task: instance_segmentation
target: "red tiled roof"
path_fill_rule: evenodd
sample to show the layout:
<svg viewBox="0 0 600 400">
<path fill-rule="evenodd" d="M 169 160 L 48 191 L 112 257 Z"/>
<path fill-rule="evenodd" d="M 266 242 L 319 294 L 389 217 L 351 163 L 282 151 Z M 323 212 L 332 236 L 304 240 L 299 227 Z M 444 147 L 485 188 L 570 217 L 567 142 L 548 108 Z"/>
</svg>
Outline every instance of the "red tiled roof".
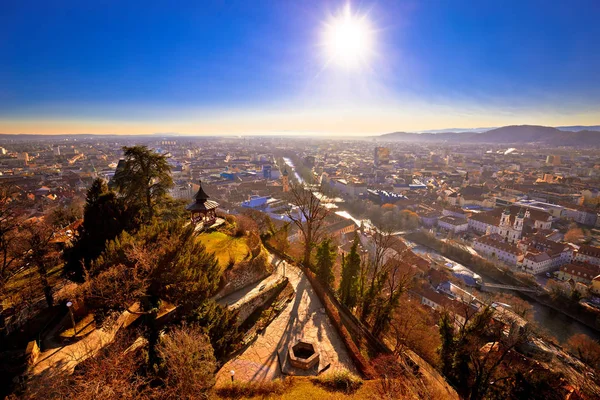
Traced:
<svg viewBox="0 0 600 400">
<path fill-rule="evenodd" d="M 593 257 L 598 258 L 600 258 L 600 248 L 598 247 L 593 246 L 589 245 L 581 245 L 578 251 L 578 253 L 584 255 Z"/>
<path fill-rule="evenodd" d="M 497 234 L 492 234 L 490 235 L 486 235 L 476 239 L 477 242 L 485 244 L 491 246 L 495 248 L 515 255 L 522 255 L 522 251 L 517 245 L 506 242 L 503 241 L 501 236 Z"/>
<path fill-rule="evenodd" d="M 561 266 L 560 271 L 571 275 L 578 276 L 586 279 L 591 280 L 600 274 L 600 267 L 592 264 L 586 263 L 572 263 Z"/>
</svg>

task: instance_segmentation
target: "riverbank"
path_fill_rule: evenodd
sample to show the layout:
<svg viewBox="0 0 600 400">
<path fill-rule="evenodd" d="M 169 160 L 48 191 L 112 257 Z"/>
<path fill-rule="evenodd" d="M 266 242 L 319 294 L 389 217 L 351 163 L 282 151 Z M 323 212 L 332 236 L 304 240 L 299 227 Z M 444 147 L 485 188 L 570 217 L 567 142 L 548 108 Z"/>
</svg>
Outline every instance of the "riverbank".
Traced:
<svg viewBox="0 0 600 400">
<path fill-rule="evenodd" d="M 519 291 L 519 296 L 531 303 L 538 317 L 542 317 L 548 320 L 540 324 L 552 334 L 554 330 L 548 323 L 552 318 L 550 310 L 557 312 L 562 316 L 566 317 L 566 322 L 572 321 L 583 325 L 586 329 L 574 329 L 575 332 L 584 333 L 599 341 L 600 337 L 600 314 L 585 309 L 577 303 L 560 301 L 560 305 L 547 294 L 539 295 Z M 524 285 L 525 283 L 494 266 L 482 258 L 447 244 L 435 238 L 426 237 L 423 232 L 416 232 L 404 236 L 409 240 L 440 254 L 445 257 L 468 268 L 482 277 L 486 281 L 493 281 L 508 285 Z M 560 337 L 561 342 L 568 338 Z M 448 247 L 452 247 L 453 251 L 449 251 Z M 540 308 L 545 306 L 545 310 Z"/>
<path fill-rule="evenodd" d="M 600 340 L 600 314 L 588 310 L 576 303 L 551 299 L 549 295 L 541 296 L 523 292 L 517 292 L 518 295 L 534 307 L 535 314 L 534 318 L 541 326 L 559 339 L 564 342 L 572 335 L 576 333 L 584 333 L 596 340 Z M 508 271 L 503 270 L 486 260 L 465 250 L 447 244 L 435 238 L 425 238 L 429 240 L 422 240 L 421 235 L 426 236 L 423 232 L 417 231 L 404 235 L 406 238 L 434 251 L 459 264 L 463 265 L 479 275 L 489 282 L 497 283 L 515 286 L 528 286 L 535 282 L 524 282 Z M 288 157 L 283 157 L 284 164 L 290 167 L 300 182 L 304 182 L 295 169 L 293 161 Z M 358 223 L 359 219 L 353 217 L 347 210 L 339 209 L 337 213 L 344 213 Z M 560 328 L 563 334 L 556 334 Z M 552 315 L 553 311 L 559 315 Z M 582 326 L 572 326 L 578 324 Z"/>
</svg>

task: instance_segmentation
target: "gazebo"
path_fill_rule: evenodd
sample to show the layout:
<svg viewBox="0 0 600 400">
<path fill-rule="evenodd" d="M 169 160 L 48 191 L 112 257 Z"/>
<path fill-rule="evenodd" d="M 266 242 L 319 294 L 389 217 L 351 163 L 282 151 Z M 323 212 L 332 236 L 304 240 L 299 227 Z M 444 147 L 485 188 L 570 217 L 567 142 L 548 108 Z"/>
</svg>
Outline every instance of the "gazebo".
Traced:
<svg viewBox="0 0 600 400">
<path fill-rule="evenodd" d="M 192 222 L 196 224 L 201 223 L 205 224 L 208 223 L 213 223 L 216 219 L 216 210 L 219 204 L 213 200 L 209 200 L 210 196 L 206 194 L 202 187 L 202 181 L 199 182 L 200 187 L 199 187 L 198 191 L 194 197 L 195 201 L 187 206 L 186 209 L 191 212 L 191 216 Z"/>
</svg>

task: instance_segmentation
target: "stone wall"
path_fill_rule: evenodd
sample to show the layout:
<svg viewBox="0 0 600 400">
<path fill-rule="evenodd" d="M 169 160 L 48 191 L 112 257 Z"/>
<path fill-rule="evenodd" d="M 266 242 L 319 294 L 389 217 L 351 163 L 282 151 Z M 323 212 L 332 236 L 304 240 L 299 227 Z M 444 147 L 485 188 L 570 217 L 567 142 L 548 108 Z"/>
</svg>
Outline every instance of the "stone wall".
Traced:
<svg viewBox="0 0 600 400">
<path fill-rule="evenodd" d="M 274 298 L 278 293 L 287 283 L 288 279 L 285 277 L 281 277 L 281 278 L 273 281 L 261 291 L 254 296 L 248 299 L 234 309 L 239 310 L 238 319 L 238 324 L 242 324 L 250 315 L 260 307 L 266 304 L 270 300 Z"/>
<path fill-rule="evenodd" d="M 234 266 L 232 269 L 225 271 L 223 278 L 225 284 L 215 297 L 215 300 L 217 300 L 265 278 L 270 275 L 270 258 L 268 252 L 264 249 L 262 249 L 258 256 L 251 259 L 243 261 Z"/>
</svg>

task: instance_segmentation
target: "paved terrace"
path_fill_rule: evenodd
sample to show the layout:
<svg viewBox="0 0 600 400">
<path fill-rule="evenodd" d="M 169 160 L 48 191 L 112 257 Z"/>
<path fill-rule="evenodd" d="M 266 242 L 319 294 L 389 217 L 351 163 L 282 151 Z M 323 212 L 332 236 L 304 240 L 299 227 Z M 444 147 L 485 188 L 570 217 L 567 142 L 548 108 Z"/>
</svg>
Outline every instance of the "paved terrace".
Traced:
<svg viewBox="0 0 600 400">
<path fill-rule="evenodd" d="M 235 380 L 248 381 L 267 381 L 282 377 L 277 352 L 283 348 L 287 349 L 288 344 L 302 337 L 318 344 L 321 356 L 326 358 L 330 365 L 329 370 L 347 369 L 355 373 L 357 372 L 344 345 L 335 328 L 331 323 L 319 299 L 308 280 L 300 269 L 276 258 L 274 262 L 278 265 L 274 274 L 283 274 L 283 269 L 295 291 L 295 297 L 279 315 L 248 348 L 225 364 L 217 374 L 217 384 L 223 384 L 231 381 L 230 374 L 231 369 L 235 371 Z"/>
</svg>

